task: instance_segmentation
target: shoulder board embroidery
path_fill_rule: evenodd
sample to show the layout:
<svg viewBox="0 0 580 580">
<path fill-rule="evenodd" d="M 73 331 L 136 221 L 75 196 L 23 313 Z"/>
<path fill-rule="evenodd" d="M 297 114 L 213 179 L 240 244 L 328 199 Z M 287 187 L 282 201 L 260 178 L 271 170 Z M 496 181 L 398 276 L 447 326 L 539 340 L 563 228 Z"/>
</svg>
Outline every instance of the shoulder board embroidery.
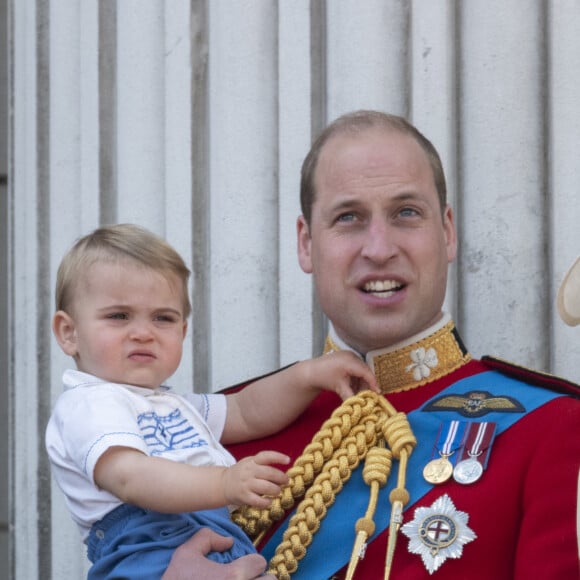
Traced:
<svg viewBox="0 0 580 580">
<path fill-rule="evenodd" d="M 481 357 L 481 361 L 487 366 L 504 374 L 518 379 L 529 384 L 539 386 L 553 391 L 580 398 L 580 385 L 552 374 L 521 366 L 509 361 L 491 356 L 487 355 Z"/>
</svg>

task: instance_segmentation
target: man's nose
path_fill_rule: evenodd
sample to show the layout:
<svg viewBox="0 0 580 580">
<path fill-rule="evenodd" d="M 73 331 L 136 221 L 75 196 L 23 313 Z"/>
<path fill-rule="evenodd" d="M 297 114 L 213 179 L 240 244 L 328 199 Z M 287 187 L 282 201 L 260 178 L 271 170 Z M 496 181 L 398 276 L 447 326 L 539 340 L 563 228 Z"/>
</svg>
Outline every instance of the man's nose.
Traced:
<svg viewBox="0 0 580 580">
<path fill-rule="evenodd" d="M 383 218 L 376 218 L 371 220 L 364 232 L 363 244 L 361 253 L 363 257 L 378 263 L 387 261 L 397 253 L 396 234 L 393 227 Z"/>
</svg>

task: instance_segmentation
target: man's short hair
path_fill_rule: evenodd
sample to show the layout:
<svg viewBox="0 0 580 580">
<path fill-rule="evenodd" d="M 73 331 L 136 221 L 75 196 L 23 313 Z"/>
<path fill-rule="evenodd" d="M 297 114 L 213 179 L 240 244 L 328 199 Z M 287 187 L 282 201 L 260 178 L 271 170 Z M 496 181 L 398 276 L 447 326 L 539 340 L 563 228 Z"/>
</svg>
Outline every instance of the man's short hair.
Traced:
<svg viewBox="0 0 580 580">
<path fill-rule="evenodd" d="M 315 185 L 315 176 L 320 154 L 325 144 L 332 138 L 339 135 L 357 135 L 369 129 L 377 128 L 392 131 L 397 131 L 413 138 L 420 146 L 426 154 L 433 173 L 434 182 L 436 186 L 442 213 L 447 205 L 447 192 L 444 172 L 439 154 L 431 142 L 413 125 L 402 117 L 372 110 L 361 110 L 349 113 L 338 118 L 324 129 L 315 140 L 303 163 L 301 174 L 300 196 L 301 210 L 307 223 L 310 224 L 312 208 L 316 196 Z"/>
</svg>

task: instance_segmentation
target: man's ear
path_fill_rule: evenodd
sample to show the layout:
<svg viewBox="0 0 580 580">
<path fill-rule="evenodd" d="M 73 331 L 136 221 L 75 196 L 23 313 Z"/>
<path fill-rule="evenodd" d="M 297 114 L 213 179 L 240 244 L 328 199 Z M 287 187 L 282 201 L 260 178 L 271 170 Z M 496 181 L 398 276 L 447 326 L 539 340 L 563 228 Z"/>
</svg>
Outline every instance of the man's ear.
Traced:
<svg viewBox="0 0 580 580">
<path fill-rule="evenodd" d="M 303 215 L 300 215 L 297 220 L 297 239 L 298 259 L 301 269 L 306 273 L 312 273 L 311 240 L 309 227 Z"/>
<path fill-rule="evenodd" d="M 449 206 L 447 206 L 443 216 L 443 225 L 445 234 L 448 264 L 455 260 L 457 253 L 457 235 L 454 220 L 453 209 Z"/>
<path fill-rule="evenodd" d="M 76 330 L 74 321 L 70 315 L 64 311 L 60 310 L 54 314 L 52 325 L 53 332 L 56 339 L 64 353 L 72 357 L 74 357 L 77 353 L 76 334 Z"/>
</svg>

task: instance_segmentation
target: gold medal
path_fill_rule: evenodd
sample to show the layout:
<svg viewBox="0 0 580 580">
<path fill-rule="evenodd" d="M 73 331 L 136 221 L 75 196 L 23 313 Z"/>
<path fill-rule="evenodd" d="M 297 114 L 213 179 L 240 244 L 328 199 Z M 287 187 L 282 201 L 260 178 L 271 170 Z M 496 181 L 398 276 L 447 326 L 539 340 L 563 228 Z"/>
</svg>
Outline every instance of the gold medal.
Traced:
<svg viewBox="0 0 580 580">
<path fill-rule="evenodd" d="M 449 459 L 462 445 L 465 428 L 465 424 L 456 420 L 441 423 L 435 446 L 434 456 L 436 453 L 440 456 L 433 459 L 424 467 L 423 476 L 426 481 L 431 484 L 440 484 L 446 482 L 452 477 L 455 460 L 452 463 Z"/>
<path fill-rule="evenodd" d="M 449 480 L 453 473 L 453 466 L 446 456 L 440 456 L 442 457 L 430 461 L 425 467 L 423 471 L 423 476 L 428 483 L 435 484 L 440 484 Z"/>
</svg>

